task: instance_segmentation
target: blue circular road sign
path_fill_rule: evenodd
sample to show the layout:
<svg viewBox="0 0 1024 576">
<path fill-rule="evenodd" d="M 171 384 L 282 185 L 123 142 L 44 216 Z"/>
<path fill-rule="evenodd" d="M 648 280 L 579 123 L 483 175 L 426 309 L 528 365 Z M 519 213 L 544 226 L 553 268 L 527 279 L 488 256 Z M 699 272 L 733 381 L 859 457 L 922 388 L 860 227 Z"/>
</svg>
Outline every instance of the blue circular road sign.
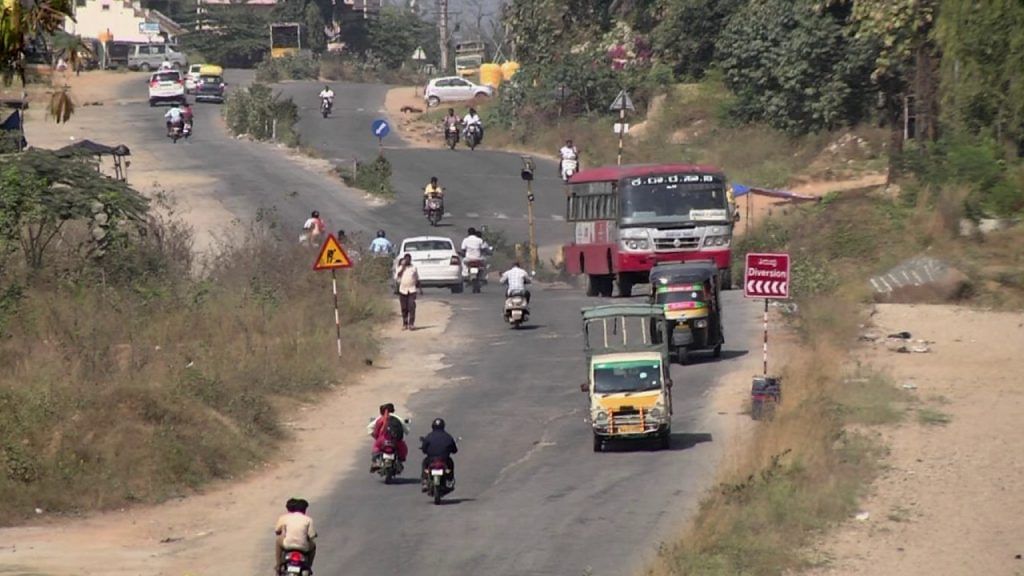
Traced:
<svg viewBox="0 0 1024 576">
<path fill-rule="evenodd" d="M 372 126 L 373 136 L 380 138 L 386 137 L 390 131 L 390 125 L 386 120 L 382 119 L 378 119 L 373 121 Z"/>
</svg>

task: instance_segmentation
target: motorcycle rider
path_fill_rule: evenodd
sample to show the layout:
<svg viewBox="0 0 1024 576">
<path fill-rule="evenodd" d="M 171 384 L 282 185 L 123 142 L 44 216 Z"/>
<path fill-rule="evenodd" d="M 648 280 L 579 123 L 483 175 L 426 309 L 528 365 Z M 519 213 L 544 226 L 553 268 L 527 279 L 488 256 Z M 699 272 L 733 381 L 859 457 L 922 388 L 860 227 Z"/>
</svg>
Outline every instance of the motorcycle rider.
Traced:
<svg viewBox="0 0 1024 576">
<path fill-rule="evenodd" d="M 275 525 L 275 574 L 278 574 L 286 552 L 291 551 L 300 551 L 306 554 L 308 567 L 312 569 L 313 561 L 315 556 L 317 535 L 312 518 L 306 514 L 309 504 L 305 499 L 290 498 L 286 503 L 287 513 L 280 516 Z"/>
<path fill-rule="evenodd" d="M 479 130 L 479 142 L 482 142 L 484 132 L 482 122 L 475 109 L 471 107 L 463 119 L 464 133 L 468 134 L 469 127 L 473 125 L 477 126 Z"/>
<path fill-rule="evenodd" d="M 391 241 L 386 238 L 385 231 L 382 229 L 377 231 L 376 236 L 369 246 L 370 252 L 374 255 L 379 256 L 391 254 L 393 249 Z"/>
<path fill-rule="evenodd" d="M 183 120 L 183 114 L 182 110 L 176 102 L 165 114 L 168 137 L 171 133 L 172 127 L 177 124 L 180 124 Z"/>
<path fill-rule="evenodd" d="M 429 183 L 424 188 L 423 210 L 425 214 L 427 210 L 427 200 L 432 197 L 440 198 L 443 213 L 443 205 L 444 189 L 439 185 L 437 176 L 432 176 Z"/>
<path fill-rule="evenodd" d="M 572 139 L 567 139 L 565 145 L 560 149 L 559 154 L 560 159 L 559 166 L 559 176 L 564 178 L 565 171 L 564 164 L 565 160 L 576 160 L 576 171 L 578 171 L 580 166 L 579 161 L 579 151 L 574 145 Z"/>
<path fill-rule="evenodd" d="M 300 242 L 306 243 L 310 246 L 319 246 L 319 239 L 327 228 L 318 211 L 314 210 L 309 218 L 304 222 L 303 229 L 303 233 L 300 237 Z"/>
<path fill-rule="evenodd" d="M 531 296 L 530 291 L 526 289 L 525 285 L 532 283 L 529 273 L 522 268 L 518 260 L 514 262 L 512 267 L 501 275 L 500 283 L 507 284 L 506 297 L 508 297 L 515 291 L 519 291 L 523 292 L 527 305 L 529 305 Z"/>
<path fill-rule="evenodd" d="M 467 231 L 467 237 L 461 242 L 461 251 L 465 260 L 484 260 L 484 253 L 490 250 L 491 246 L 482 238 L 480 232 L 471 226 Z"/>
<path fill-rule="evenodd" d="M 445 138 L 447 138 L 448 132 L 452 126 L 456 127 L 455 133 L 456 142 L 458 142 L 459 135 L 459 131 L 458 129 L 461 124 L 461 120 L 455 113 L 454 108 L 449 108 L 447 114 L 443 120 L 443 126 Z"/>
<path fill-rule="evenodd" d="M 425 493 L 428 489 L 429 474 L 428 469 L 432 460 L 436 458 L 444 458 L 449 471 L 448 482 L 454 482 L 454 463 L 450 455 L 457 453 L 458 449 L 454 438 L 445 431 L 446 424 L 443 418 L 435 418 L 431 425 L 432 431 L 426 436 L 421 439 L 421 449 L 425 456 L 422 467 L 422 489 Z"/>
<path fill-rule="evenodd" d="M 331 89 L 329 85 L 325 85 L 323 90 L 319 93 L 319 97 L 322 101 L 327 100 L 328 109 L 329 113 L 333 108 L 333 103 L 335 95 L 334 91 Z"/>
<path fill-rule="evenodd" d="M 408 453 L 408 447 L 404 438 L 410 431 L 405 419 L 395 414 L 395 408 L 393 403 L 386 403 L 379 407 L 380 416 L 370 423 L 367 428 L 368 433 L 375 439 L 372 450 L 370 473 L 375 472 L 377 468 L 377 457 L 382 451 L 384 442 L 389 439 L 396 444 L 397 453 L 399 461 L 405 463 Z"/>
</svg>

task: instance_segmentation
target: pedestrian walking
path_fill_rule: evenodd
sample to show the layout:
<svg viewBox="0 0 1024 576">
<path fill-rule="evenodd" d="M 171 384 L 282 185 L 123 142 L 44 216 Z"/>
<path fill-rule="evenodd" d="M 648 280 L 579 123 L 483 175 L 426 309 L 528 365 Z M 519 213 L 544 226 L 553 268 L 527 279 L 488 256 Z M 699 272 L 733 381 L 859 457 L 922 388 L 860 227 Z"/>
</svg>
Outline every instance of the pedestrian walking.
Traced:
<svg viewBox="0 0 1024 576">
<path fill-rule="evenodd" d="M 412 263 L 412 258 L 410 254 L 405 254 L 400 262 L 395 278 L 396 286 L 396 292 L 399 298 L 404 330 L 414 330 L 416 306 L 416 299 L 420 282 L 417 268 Z"/>
</svg>

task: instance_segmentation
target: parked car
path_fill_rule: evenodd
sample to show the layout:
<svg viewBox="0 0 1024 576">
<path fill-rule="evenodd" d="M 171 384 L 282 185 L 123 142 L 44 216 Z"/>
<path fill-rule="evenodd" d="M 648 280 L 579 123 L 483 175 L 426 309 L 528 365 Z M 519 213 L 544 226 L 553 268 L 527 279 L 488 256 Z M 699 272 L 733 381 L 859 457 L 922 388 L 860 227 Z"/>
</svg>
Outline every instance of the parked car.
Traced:
<svg viewBox="0 0 1024 576">
<path fill-rule="evenodd" d="M 452 293 L 461 293 L 463 289 L 463 282 L 461 270 L 461 260 L 456 250 L 456 246 L 450 238 L 435 236 L 419 236 L 405 239 L 401 242 L 397 257 L 394 262 L 392 272 L 392 279 L 397 271 L 399 262 L 405 254 L 411 255 L 413 263 L 418 269 L 421 286 L 428 287 L 448 287 Z"/>
<path fill-rule="evenodd" d="M 176 70 L 184 70 L 187 66 L 187 60 L 184 54 L 178 51 L 176 46 L 165 44 L 134 44 L 130 46 L 127 61 L 128 68 L 134 70 L 150 71 L 158 69 L 166 59 Z"/>
<path fill-rule="evenodd" d="M 223 103 L 225 100 L 225 92 L 226 84 L 223 80 L 223 77 L 218 75 L 201 75 L 194 90 L 194 97 L 196 102 L 204 101 L 209 102 Z"/>
<path fill-rule="evenodd" d="M 207 64 L 191 64 L 188 68 L 185 78 L 185 83 L 186 93 L 192 93 L 195 89 L 201 75 L 219 76 L 223 76 L 223 68 L 219 66 Z"/>
<path fill-rule="evenodd" d="M 493 97 L 494 90 L 491 86 L 478 84 L 457 76 L 431 79 L 424 91 L 424 98 L 428 106 L 433 107 L 443 102 L 468 100 L 479 97 Z"/>
<path fill-rule="evenodd" d="M 186 103 L 186 99 L 184 85 L 184 80 L 180 72 L 173 70 L 152 73 L 149 78 L 149 102 L 150 106 L 156 106 L 158 103 L 167 102 Z"/>
</svg>

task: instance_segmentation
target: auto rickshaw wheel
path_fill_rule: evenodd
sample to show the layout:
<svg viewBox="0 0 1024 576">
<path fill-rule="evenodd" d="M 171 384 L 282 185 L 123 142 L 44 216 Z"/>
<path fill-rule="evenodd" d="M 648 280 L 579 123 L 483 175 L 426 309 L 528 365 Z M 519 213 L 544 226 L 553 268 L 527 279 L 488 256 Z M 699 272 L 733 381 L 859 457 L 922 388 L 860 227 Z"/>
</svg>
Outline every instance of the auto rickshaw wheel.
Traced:
<svg viewBox="0 0 1024 576">
<path fill-rule="evenodd" d="M 714 358 L 721 358 L 722 350 L 722 344 L 719 344 L 715 346 L 713 353 Z"/>
<path fill-rule="evenodd" d="M 598 453 L 603 451 L 603 439 L 598 435 L 594 433 L 593 440 L 593 451 Z"/>
</svg>

